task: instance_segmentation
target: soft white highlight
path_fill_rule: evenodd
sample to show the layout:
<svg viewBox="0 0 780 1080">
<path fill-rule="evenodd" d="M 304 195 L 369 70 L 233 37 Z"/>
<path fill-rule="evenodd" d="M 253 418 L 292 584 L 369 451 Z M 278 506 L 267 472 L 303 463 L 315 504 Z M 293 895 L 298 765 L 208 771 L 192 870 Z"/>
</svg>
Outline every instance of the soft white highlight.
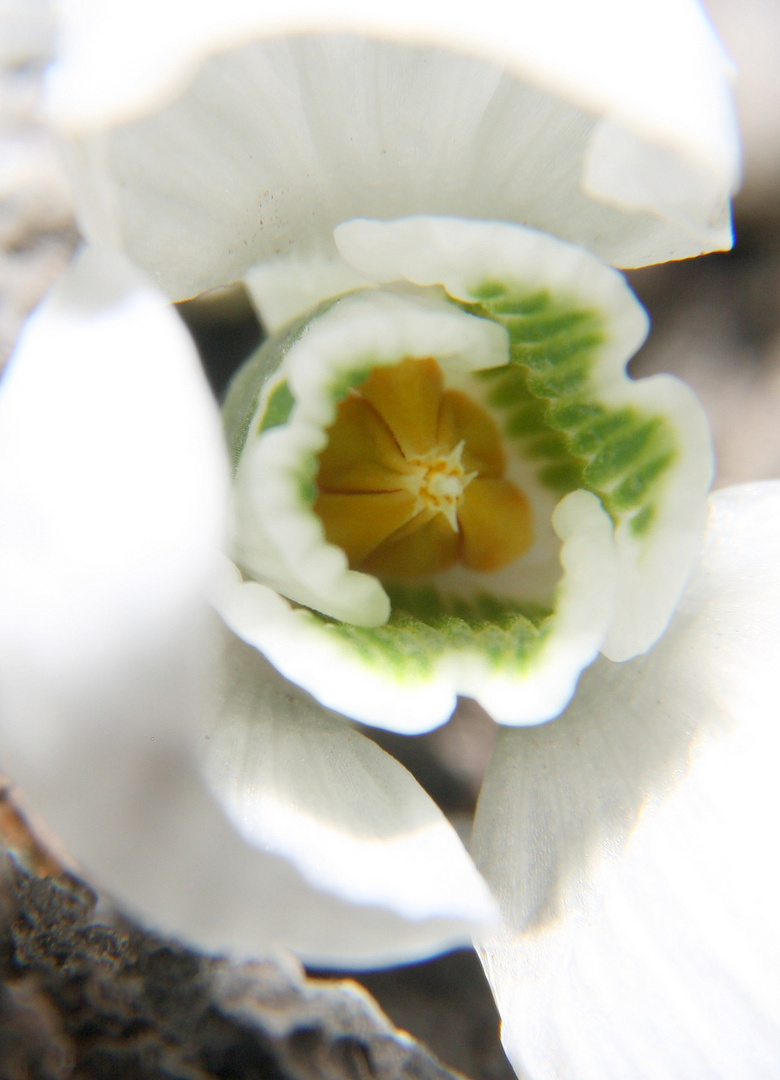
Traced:
<svg viewBox="0 0 780 1080">
<path fill-rule="evenodd" d="M 89 685 L 107 688 L 116 674 L 151 656 L 175 633 L 183 633 L 223 540 L 227 487 L 227 470 L 217 410 L 203 378 L 191 339 L 167 302 L 115 253 L 86 251 L 27 324 L 0 386 L 0 665 L 13 679 L 21 670 L 76 694 Z"/>
<path fill-rule="evenodd" d="M 241 836 L 262 850 L 288 858 L 313 885 L 357 904 L 384 907 L 412 923 L 449 923 L 454 942 L 495 916 L 495 907 L 487 889 L 442 813 L 402 766 L 342 718 L 324 709 L 304 692 L 285 681 L 255 650 L 233 640 L 221 682 L 222 690 L 207 729 L 203 760 L 206 776 Z"/>
</svg>

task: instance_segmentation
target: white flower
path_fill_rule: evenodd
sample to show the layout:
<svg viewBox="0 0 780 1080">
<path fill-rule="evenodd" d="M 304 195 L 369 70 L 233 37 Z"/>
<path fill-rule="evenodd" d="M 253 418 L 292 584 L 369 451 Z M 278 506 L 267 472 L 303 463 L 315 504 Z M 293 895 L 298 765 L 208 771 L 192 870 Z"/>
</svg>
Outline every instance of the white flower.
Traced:
<svg viewBox="0 0 780 1080">
<path fill-rule="evenodd" d="M 780 1000 L 776 977 L 779 945 L 774 923 L 780 873 L 770 851 L 778 814 L 775 655 L 778 643 L 776 546 L 780 529 L 780 485 L 742 487 L 714 496 L 704 551 L 671 626 L 647 655 L 617 664 L 603 658 L 586 673 L 566 714 L 552 723 L 502 729 L 485 779 L 471 847 L 476 861 L 500 901 L 504 925 L 479 947 L 501 1013 L 504 1045 L 520 1077 L 538 1078 L 772 1076 L 780 1053 Z M 470 349 L 490 369 L 504 344 L 458 329 L 459 352 L 448 356 L 448 324 L 437 324 L 432 338 L 416 307 L 422 299 L 405 285 L 398 294 L 360 290 L 325 306 L 325 314 L 301 320 L 256 358 L 265 368 L 266 390 L 249 395 L 251 424 L 237 468 L 238 503 L 268 492 L 268 520 L 258 505 L 238 527 L 236 544 L 242 564 L 258 575 L 273 564 L 253 527 L 277 520 L 280 546 L 317 567 L 316 537 L 304 557 L 295 544 L 296 516 L 312 512 L 305 498 L 280 510 L 279 476 L 300 474 L 302 457 L 313 444 L 322 463 L 341 430 L 318 387 L 355 385 L 359 395 L 366 382 L 349 378 L 367 352 L 382 373 L 404 369 L 397 355 L 416 354 L 410 327 L 421 333 L 420 355 L 432 352 L 463 388 L 463 359 Z M 382 226 L 360 221 L 341 228 L 340 245 L 356 267 L 382 281 L 445 282 L 447 296 L 475 301 L 485 277 L 515 320 L 513 341 L 523 341 L 522 323 L 507 300 L 522 281 L 538 296 L 542 277 L 582 303 L 577 274 L 552 280 L 556 257 L 571 269 L 562 246 L 506 226 L 411 218 Z M 599 586 L 584 599 L 587 615 L 608 589 L 599 574 L 615 575 L 618 599 L 634 610 L 611 643 L 616 652 L 639 626 L 648 634 L 648 599 L 672 610 L 672 595 L 691 563 L 678 561 L 701 544 L 696 506 L 708 476 L 707 438 L 683 388 L 673 382 L 645 400 L 666 414 L 690 455 L 661 513 L 658 555 L 634 557 L 625 583 L 589 549 L 585 562 Z M 403 709 L 389 691 L 357 678 L 358 693 L 333 678 L 340 668 L 333 652 L 318 671 L 316 635 L 304 631 L 308 615 L 290 635 L 303 655 L 284 645 L 285 627 L 269 606 L 245 603 L 236 617 L 235 628 L 295 670 L 294 677 L 322 695 L 335 694 L 344 710 L 389 726 Z M 504 700 L 510 725 L 545 718 L 524 713 L 533 660 Z M 580 253 L 576 262 L 606 311 L 610 273 Z M 280 387 L 290 386 L 287 424 L 262 429 Z M 606 325 L 632 328 L 630 301 L 618 293 Z M 468 678 L 469 648 L 458 629 L 456 679 Z M 329 440 L 294 437 L 297 411 Z M 390 414 L 372 383 L 367 397 L 386 419 Z M 307 575 L 293 575 L 281 588 L 293 597 Z M 606 347 L 620 357 L 621 336 L 605 330 Z M 376 335 L 365 332 L 372 316 L 390 311 Z M 429 720 L 435 707 L 417 687 L 421 715 Z M 489 689 L 472 683 L 470 690 L 490 708 Z M 459 583 L 441 574 L 434 580 L 443 593 Z M 328 611 L 329 596 L 310 596 L 314 609 Z M 609 397 L 609 378 L 594 374 L 594 384 Z M 319 349 L 341 357 L 344 366 L 329 366 Z M 569 694 L 560 667 L 554 672 L 562 697 Z M 443 313 L 429 295 L 423 315 Z M 287 462 L 281 439 L 289 433 L 293 454 Z M 474 318 L 490 314 L 489 305 L 470 307 Z M 329 482 L 321 464 L 317 479 L 325 491 Z M 634 655 L 652 642 L 633 640 Z M 570 349 L 563 371 L 579 357 Z M 359 626 L 349 640 L 361 643 Z"/>
<path fill-rule="evenodd" d="M 670 376 L 635 382 L 625 376 L 624 365 L 644 339 L 648 321 L 621 276 L 581 250 L 537 232 L 506 224 L 416 217 L 390 223 L 350 222 L 338 227 L 336 241 L 354 277 L 363 272 L 364 288 L 327 301 L 281 328 L 237 377 L 225 406 L 236 462 L 233 555 L 252 583 L 225 585 L 217 605 L 230 626 L 324 703 L 359 720 L 412 734 L 448 720 L 459 694 L 474 697 L 501 723 L 524 724 L 549 720 L 566 706 L 582 669 L 601 651 L 618 661 L 645 651 L 665 629 L 700 546 L 713 462 L 706 419 L 691 390 Z M 275 307 L 290 307 L 272 263 L 251 279 L 261 304 L 271 282 Z M 449 475 L 447 494 L 419 492 L 432 467 Z"/>
<path fill-rule="evenodd" d="M 0 491 L 7 525 L 2 543 L 4 643 L 18 618 L 26 632 L 3 654 L 4 758 L 68 843 L 125 896 L 165 923 L 241 949 L 280 939 L 312 957 L 368 962 L 444 946 L 490 915 L 490 901 L 435 808 L 388 756 L 273 672 L 256 653 L 231 642 L 222 701 L 204 763 L 210 785 L 249 844 L 242 843 L 205 792 L 194 757 L 183 755 L 202 690 L 192 675 L 214 648 L 198 639 L 194 598 L 211 582 L 208 550 L 223 511 L 213 420 L 192 377 L 193 356 L 151 294 L 123 269 L 116 287 L 89 299 L 113 259 L 95 253 L 32 324 L 0 397 Z M 49 111 L 67 142 L 85 234 L 92 242 L 121 248 L 172 297 L 183 297 L 273 261 L 273 278 L 318 256 L 308 290 L 316 298 L 334 269 L 333 228 L 352 218 L 446 213 L 529 224 L 626 266 L 728 246 L 728 195 L 736 180 L 736 148 L 722 56 L 696 4 L 602 2 L 479 6 L 446 12 L 446 41 L 434 6 L 419 1 L 379 14 L 341 4 L 276 8 L 238 0 L 209 5 L 90 3 L 65 3 L 64 50 L 50 86 Z M 765 673 L 776 630 L 773 565 L 776 494 L 762 489 L 721 498 L 703 563 L 672 629 L 645 658 L 593 666 L 567 717 L 544 726 L 503 731 L 478 816 L 474 853 L 502 905 L 506 926 L 483 950 L 503 1015 L 506 1045 L 519 1072 L 539 1076 L 770 1076 L 777 1057 L 777 1006 L 767 957 L 775 946 L 773 922 L 759 902 L 743 922 L 753 886 L 761 900 L 778 894 L 766 862 L 740 846 L 749 821 L 758 854 L 770 843 L 773 745 L 764 727 L 774 695 Z M 132 502 L 109 483 L 99 512 L 91 451 L 99 446 L 106 477 L 125 476 Z M 704 811 L 733 776 L 727 831 Z M 56 347 L 68 358 L 68 376 L 44 407 L 37 394 L 57 372 Z M 190 453 L 203 456 L 204 492 L 191 488 Z M 646 705 L 647 727 L 609 718 Z M 144 324 L 126 300 L 140 290 L 150 307 Z M 736 658 L 712 674 L 720 639 Z M 740 893 L 722 882 L 732 866 L 747 884 Z M 85 401 L 97 371 L 109 384 Z M 187 499 L 168 499 L 185 472 Z M 112 322 L 111 345 L 91 335 Z M 157 386 L 157 423 L 148 419 Z M 674 595 L 685 574 L 675 565 Z M 690 745 L 693 765 L 678 766 Z"/>
</svg>

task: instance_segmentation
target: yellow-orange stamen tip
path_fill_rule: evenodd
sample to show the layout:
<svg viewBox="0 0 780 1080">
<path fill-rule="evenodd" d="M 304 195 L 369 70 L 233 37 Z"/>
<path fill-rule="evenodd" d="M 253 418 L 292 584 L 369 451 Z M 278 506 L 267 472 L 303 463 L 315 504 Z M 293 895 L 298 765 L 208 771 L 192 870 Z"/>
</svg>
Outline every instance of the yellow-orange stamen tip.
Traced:
<svg viewBox="0 0 780 1080">
<path fill-rule="evenodd" d="M 437 448 L 426 454 L 406 459 L 410 470 L 403 482 L 406 488 L 416 496 L 415 513 L 426 510 L 442 513 L 454 532 L 459 532 L 457 510 L 466 488 L 478 475 L 478 471 L 466 472 L 462 462 L 465 440 L 461 440 L 448 454 Z"/>
</svg>

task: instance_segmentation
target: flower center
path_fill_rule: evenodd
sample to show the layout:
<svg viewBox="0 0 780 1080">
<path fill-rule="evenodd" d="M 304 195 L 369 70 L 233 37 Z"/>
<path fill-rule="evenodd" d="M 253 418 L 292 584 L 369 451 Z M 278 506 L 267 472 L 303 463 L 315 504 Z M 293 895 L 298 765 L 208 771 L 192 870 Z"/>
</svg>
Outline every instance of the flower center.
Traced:
<svg viewBox="0 0 780 1080">
<path fill-rule="evenodd" d="M 461 440 L 449 453 L 439 447 L 423 455 L 410 457 L 407 461 L 409 472 L 402 479 L 403 486 L 416 496 L 414 514 L 429 510 L 443 514 L 453 531 L 457 533 L 459 529 L 457 509 L 468 484 L 479 475 L 477 470 L 466 472 L 462 462 L 465 440 Z"/>
<path fill-rule="evenodd" d="M 444 388 L 444 376 L 436 360 L 408 358 L 393 366 L 379 367 L 340 403 L 336 419 L 328 430 L 328 442 L 319 456 L 315 511 L 322 520 L 327 540 L 345 550 L 351 568 L 383 576 L 415 578 L 443 571 L 458 562 L 475 571 L 498 571 L 527 551 L 533 541 L 529 500 L 505 475 L 507 459 L 499 429 L 488 412 L 464 392 Z"/>
</svg>

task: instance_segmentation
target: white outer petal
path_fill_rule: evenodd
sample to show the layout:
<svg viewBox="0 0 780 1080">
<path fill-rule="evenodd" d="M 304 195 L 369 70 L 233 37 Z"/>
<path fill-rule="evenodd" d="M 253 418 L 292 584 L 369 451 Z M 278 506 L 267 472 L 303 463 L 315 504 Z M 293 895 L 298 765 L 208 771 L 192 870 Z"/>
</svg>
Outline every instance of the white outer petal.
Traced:
<svg viewBox="0 0 780 1080">
<path fill-rule="evenodd" d="M 488 0 L 488 8 L 406 0 L 398 7 L 302 0 L 292 6 L 240 0 L 192 5 L 179 0 L 141 0 L 131 7 L 116 0 L 68 0 L 63 9 L 62 56 L 50 75 L 49 111 L 67 140 L 82 230 L 93 241 L 119 244 L 176 299 L 239 278 L 253 265 L 291 252 L 332 256 L 331 229 L 357 215 L 391 217 L 426 212 L 527 222 L 585 246 L 617 266 L 642 265 L 731 246 L 729 196 L 737 182 L 739 150 L 722 51 L 695 0 L 664 0 L 658 6 L 602 0 L 586 5 L 564 0 L 541 5 Z"/>
<path fill-rule="evenodd" d="M 451 826 L 409 773 L 373 742 L 353 729 L 346 719 L 329 712 L 298 687 L 286 681 L 259 653 L 230 635 L 218 697 L 204 743 L 204 768 L 215 795 L 241 835 L 258 849 L 287 858 L 313 886 L 360 907 L 375 906 L 417 926 L 419 939 L 429 936 L 428 949 L 463 943 L 496 914 L 493 901 Z M 388 940 L 388 956 L 399 957 L 408 946 Z M 322 925 L 323 955 L 328 951 L 327 926 Z"/>
<path fill-rule="evenodd" d="M 564 717 L 540 729 L 501 732 L 478 811 L 474 837 L 475 859 L 498 896 L 508 928 L 484 950 L 484 961 L 502 1012 L 504 1043 L 519 1075 L 537 1080 L 728 1080 L 773 1080 L 780 1057 L 780 940 L 776 918 L 780 880 L 775 854 L 779 799 L 780 728 L 777 723 L 780 586 L 777 552 L 780 530 L 780 484 L 741 487 L 716 494 L 704 556 L 667 634 L 647 656 L 617 666 L 602 660 L 585 674 L 576 699 Z"/>
<path fill-rule="evenodd" d="M 208 581 L 226 522 L 227 466 L 217 407 L 206 385 L 192 340 L 167 302 L 115 253 L 87 250 L 29 321 L 0 384 L 0 670 L 11 686 L 41 679 L 67 692 L 92 694 L 135 664 L 149 661 L 183 630 Z"/>
<path fill-rule="evenodd" d="M 160 106 L 182 89 L 205 56 L 259 37 L 315 31 L 360 33 L 418 44 L 436 43 L 504 64 L 518 76 L 608 117 L 610 122 L 652 142 L 683 151 L 683 156 L 734 176 L 736 163 L 733 109 L 728 90 L 729 63 L 701 7 L 693 0 L 658 0 L 652 5 L 610 0 L 592 0 L 586 6 L 574 0 L 550 0 L 545 4 L 519 3 L 508 9 L 503 0 L 489 0 L 481 5 L 444 5 L 438 0 L 402 0 L 390 6 L 367 5 L 359 0 L 278 0 L 258 6 L 253 0 L 223 0 L 219 4 L 178 0 L 139 0 L 131 6 L 116 0 L 66 0 L 62 5 L 63 57 L 52 78 L 51 110 L 62 126 L 80 132 L 102 128 Z"/>
<path fill-rule="evenodd" d="M 11 768 L 33 813 L 43 813 L 46 823 L 82 862 L 76 866 L 146 924 L 205 948 L 245 958 L 284 945 L 319 966 L 370 967 L 418 958 L 463 942 L 479 920 L 443 912 L 412 919 L 384 904 L 359 903 L 313 885 L 282 855 L 260 850 L 242 839 L 206 786 L 195 752 L 193 726 L 208 686 L 209 665 L 201 655 L 194 672 L 191 659 L 172 649 L 156 672 L 148 668 L 128 673 L 127 683 L 115 687 L 116 699 L 98 711 L 89 700 L 53 700 L 44 690 L 26 694 L 26 711 L 4 707 L 0 746 L 4 770 Z M 8 723 L 29 724 L 36 734 L 35 745 L 21 731 L 9 731 Z M 202 640 L 205 655 L 218 653 L 220 638 Z M 472 895 L 477 893 L 478 876 L 472 867 Z M 57 747 L 57 754 L 36 751 Z"/>
</svg>

